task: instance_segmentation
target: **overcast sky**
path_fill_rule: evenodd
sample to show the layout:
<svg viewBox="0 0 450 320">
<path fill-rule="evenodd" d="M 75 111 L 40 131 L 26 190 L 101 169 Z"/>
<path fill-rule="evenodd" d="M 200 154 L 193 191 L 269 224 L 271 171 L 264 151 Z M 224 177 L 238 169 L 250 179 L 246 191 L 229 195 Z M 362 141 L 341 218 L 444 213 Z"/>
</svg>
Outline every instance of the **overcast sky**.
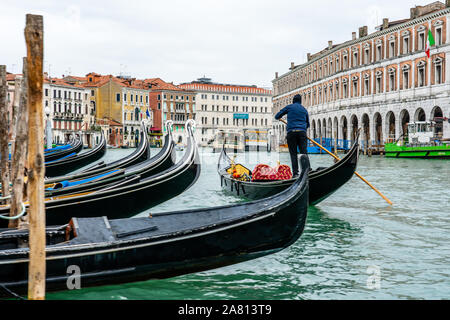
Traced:
<svg viewBox="0 0 450 320">
<path fill-rule="evenodd" d="M 433 2 L 432 0 L 316 0 L 312 1 L 276 0 L 198 0 L 102 1 L 24 0 L 18 1 L 0 0 L 0 64 L 6 64 L 9 72 L 21 73 L 21 57 L 26 55 L 25 43 L 23 34 L 26 13 L 40 14 L 44 16 L 44 67 L 52 76 L 59 77 L 65 74 L 84 75 L 92 71 L 103 74 L 118 75 L 122 73 L 139 78 L 159 77 L 166 81 L 177 84 L 194 80 L 204 75 L 216 82 L 270 87 L 276 71 L 282 74 L 288 71 L 291 61 L 297 64 L 305 62 L 307 52 L 314 53 L 326 47 L 328 39 L 337 44 L 351 39 L 351 33 L 365 24 L 371 33 L 385 16 L 391 20 L 409 18 L 409 8 Z"/>
</svg>

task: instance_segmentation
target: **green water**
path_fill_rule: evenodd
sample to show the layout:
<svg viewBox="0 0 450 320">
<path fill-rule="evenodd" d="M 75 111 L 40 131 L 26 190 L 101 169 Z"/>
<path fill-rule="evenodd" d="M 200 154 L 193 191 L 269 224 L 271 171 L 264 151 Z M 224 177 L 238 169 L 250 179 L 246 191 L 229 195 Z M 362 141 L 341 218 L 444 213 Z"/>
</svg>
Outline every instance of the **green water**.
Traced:
<svg viewBox="0 0 450 320">
<path fill-rule="evenodd" d="M 393 159 L 360 156 L 357 171 L 395 203 L 390 206 L 356 176 L 338 191 L 317 206 L 309 208 L 305 231 L 297 242 L 281 252 L 250 261 L 209 271 L 162 280 L 156 280 L 118 285 L 89 288 L 47 294 L 47 299 L 450 299 L 450 160 Z M 213 154 L 210 149 L 201 149 L 202 172 L 200 178 L 192 188 L 175 198 L 149 210 L 156 212 L 215 206 L 243 201 L 222 192 L 216 169 L 218 154 Z M 259 162 L 275 165 L 277 160 L 290 165 L 288 154 L 247 153 L 236 158 L 252 167 Z M 332 165 L 332 161 L 328 155 L 310 155 L 312 167 Z M 108 150 L 107 159 L 118 159 L 133 150 Z M 373 270 L 379 271 L 379 276 L 373 283 Z M 177 152 L 178 160 L 183 152 Z M 158 150 L 152 149 L 153 155 Z"/>
</svg>

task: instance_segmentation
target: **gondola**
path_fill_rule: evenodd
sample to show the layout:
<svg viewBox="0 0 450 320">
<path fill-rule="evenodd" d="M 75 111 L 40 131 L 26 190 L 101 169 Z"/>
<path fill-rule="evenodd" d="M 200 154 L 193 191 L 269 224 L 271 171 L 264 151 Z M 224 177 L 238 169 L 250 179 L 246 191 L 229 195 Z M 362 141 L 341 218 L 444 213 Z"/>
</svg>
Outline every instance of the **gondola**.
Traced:
<svg viewBox="0 0 450 320">
<path fill-rule="evenodd" d="M 166 127 L 168 133 L 165 137 L 165 142 L 163 147 L 158 154 L 153 157 L 141 162 L 123 169 L 122 168 L 114 169 L 104 173 L 87 176 L 81 179 L 64 180 L 47 186 L 45 191 L 46 197 L 52 197 L 81 192 L 94 191 L 99 190 L 107 186 L 121 182 L 126 180 L 133 176 L 139 175 L 141 179 L 149 177 L 165 170 L 171 167 L 175 164 L 175 159 L 176 157 L 172 132 L 172 122 L 167 122 Z"/>
<path fill-rule="evenodd" d="M 44 183 L 48 184 L 57 183 L 62 181 L 88 178 L 95 175 L 99 175 L 106 172 L 120 168 L 123 169 L 127 167 L 143 161 L 150 158 L 150 147 L 148 137 L 144 134 L 145 130 L 144 124 L 142 124 L 140 133 L 141 137 L 140 142 L 136 150 L 127 156 L 123 158 L 117 160 L 110 163 L 104 163 L 104 161 L 101 161 L 81 171 L 74 174 L 70 174 L 62 176 L 47 178 Z"/>
<path fill-rule="evenodd" d="M 106 140 L 102 132 L 100 141 L 95 147 L 88 151 L 62 157 L 54 160 L 46 161 L 45 164 L 45 177 L 53 177 L 58 176 L 69 173 L 87 165 L 103 157 L 106 151 Z"/>
<path fill-rule="evenodd" d="M 67 290 L 67 283 L 73 285 L 74 273 L 80 276 L 79 285 L 83 288 L 87 287 L 171 277 L 196 272 L 208 270 L 253 259 L 280 251 L 295 242 L 303 232 L 307 216 L 308 202 L 308 180 L 307 175 L 309 164 L 307 156 L 302 156 L 299 161 L 302 172 L 297 180 L 287 189 L 274 196 L 257 201 L 218 207 L 153 214 L 148 217 L 112 220 L 105 217 L 87 218 L 72 218 L 69 223 L 47 228 L 46 267 L 46 291 Z M 2 229 L 0 233 L 0 289 L 0 294 L 7 295 L 8 291 L 23 294 L 27 291 L 29 248 L 19 248 L 18 244 L 29 238 L 27 230 L 10 230 Z"/>
<path fill-rule="evenodd" d="M 187 120 L 186 125 L 188 136 L 188 146 L 181 160 L 169 168 L 159 173 L 143 179 L 138 174 L 130 176 L 123 181 L 115 182 L 99 190 L 91 191 L 84 190 L 80 193 L 47 198 L 45 202 L 47 224 L 57 224 L 66 223 L 72 216 L 85 217 L 93 217 L 101 215 L 105 215 L 113 219 L 131 217 L 174 197 L 185 191 L 197 180 L 200 173 L 200 164 L 198 158 L 198 151 L 193 132 L 193 120 Z M 3 204 L 0 208 L 0 215 L 7 216 L 9 212 L 9 206 Z M 0 228 L 6 226 L 8 220 L 0 219 Z"/>
<path fill-rule="evenodd" d="M 67 145 L 55 148 L 50 149 L 46 149 L 47 151 L 48 152 L 44 152 L 44 156 L 45 162 L 46 162 L 62 158 L 67 156 L 70 155 L 79 153 L 82 149 L 83 148 L 83 144 L 80 138 L 76 138 L 78 139 L 72 140 Z"/>
<path fill-rule="evenodd" d="M 348 181 L 353 175 L 356 169 L 359 151 L 358 136 L 356 141 L 349 152 L 342 159 L 331 166 L 326 168 L 319 168 L 309 173 L 309 203 L 313 205 L 317 204 L 332 194 Z M 241 196 L 252 200 L 261 199 L 276 194 L 289 187 L 294 183 L 295 179 L 262 182 L 248 181 L 239 181 L 231 177 L 226 171 L 230 166 L 231 160 L 223 149 L 218 162 L 218 173 L 220 177 L 222 189 L 232 193 L 237 196 Z"/>
</svg>

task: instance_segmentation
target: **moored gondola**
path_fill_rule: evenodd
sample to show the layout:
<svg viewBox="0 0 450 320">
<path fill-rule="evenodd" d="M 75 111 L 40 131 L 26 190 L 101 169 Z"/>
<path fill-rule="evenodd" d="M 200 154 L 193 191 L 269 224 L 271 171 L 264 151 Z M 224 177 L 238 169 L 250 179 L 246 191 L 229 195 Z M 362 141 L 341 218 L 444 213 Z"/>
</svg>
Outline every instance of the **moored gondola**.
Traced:
<svg viewBox="0 0 450 320">
<path fill-rule="evenodd" d="M 77 137 L 76 139 L 72 139 L 68 144 L 63 146 L 51 149 L 47 149 L 47 152 L 44 152 L 44 156 L 45 162 L 51 161 L 54 160 L 59 159 L 66 156 L 79 153 L 82 149 L 83 148 L 83 144 L 80 138 Z"/>
<path fill-rule="evenodd" d="M 75 270 L 80 277 L 80 286 L 85 287 L 169 277 L 216 268 L 249 260 L 280 251 L 295 242 L 303 232 L 307 216 L 308 200 L 308 180 L 307 175 L 309 164 L 307 157 L 303 155 L 300 159 L 301 174 L 290 187 L 274 196 L 258 201 L 218 207 L 153 214 L 149 217 L 114 220 L 110 220 L 105 217 L 89 218 L 74 218 L 67 224 L 47 228 L 46 269 L 46 290 L 67 290 L 67 284 Z M 27 272 L 29 255 L 28 248 L 19 248 L 17 244 L 28 238 L 27 230 L 0 230 L 0 286 L 20 294 L 26 292 L 28 276 Z M 7 292 L 0 290 L 1 295 Z"/>
<path fill-rule="evenodd" d="M 102 132 L 100 142 L 95 147 L 88 151 L 66 156 L 61 158 L 45 162 L 45 176 L 49 177 L 53 177 L 62 175 L 74 171 L 87 165 L 103 157 L 106 151 L 106 140 Z"/>
<path fill-rule="evenodd" d="M 140 179 L 146 178 L 163 171 L 171 167 L 175 164 L 175 159 L 176 157 L 172 132 L 172 122 L 167 122 L 166 127 L 168 134 L 164 137 L 165 142 L 163 147 L 158 154 L 151 158 L 126 168 L 120 168 L 108 171 L 100 174 L 90 175 L 80 179 L 63 180 L 51 185 L 47 185 L 46 192 L 45 191 L 46 197 L 52 197 L 83 192 L 98 190 L 110 185 L 118 183 L 123 180 L 127 180 L 132 176 L 139 175 Z"/>
<path fill-rule="evenodd" d="M 79 172 L 71 174 L 49 178 L 48 177 L 45 181 L 46 184 L 52 184 L 67 180 L 84 179 L 120 168 L 123 169 L 127 167 L 143 161 L 150 158 L 150 150 L 148 138 L 144 133 L 145 131 L 145 127 L 143 123 L 141 126 L 141 137 L 140 142 L 136 150 L 127 156 L 123 158 L 114 161 L 110 163 L 104 163 L 104 161 L 101 161 Z"/>
<path fill-rule="evenodd" d="M 200 164 L 198 158 L 198 151 L 193 132 L 193 120 L 187 120 L 186 125 L 188 136 L 188 146 L 182 159 L 171 167 L 159 173 L 143 179 L 138 174 L 130 176 L 124 181 L 120 181 L 106 186 L 100 190 L 90 191 L 85 190 L 80 193 L 47 198 L 45 202 L 46 214 L 46 220 L 48 224 L 58 224 L 67 222 L 72 216 L 85 217 L 91 217 L 105 215 L 111 218 L 125 218 L 133 216 L 176 196 L 188 189 L 197 179 L 200 173 Z M 9 206 L 3 204 L 0 208 L 0 215 L 7 216 L 9 212 Z M 6 226 L 6 220 L 0 218 L 0 227 Z"/>
<path fill-rule="evenodd" d="M 356 141 L 349 152 L 341 160 L 326 168 L 320 168 L 309 173 L 309 201 L 310 205 L 314 205 L 320 202 L 332 194 L 347 182 L 353 175 L 356 169 L 359 150 L 358 137 Z M 218 173 L 220 177 L 222 189 L 235 195 L 247 198 L 252 200 L 261 199 L 276 194 L 289 187 L 294 183 L 295 179 L 286 180 L 266 181 L 262 182 L 258 181 L 242 181 L 234 179 L 225 171 L 230 167 L 231 161 L 225 150 L 222 150 L 218 163 Z"/>
</svg>

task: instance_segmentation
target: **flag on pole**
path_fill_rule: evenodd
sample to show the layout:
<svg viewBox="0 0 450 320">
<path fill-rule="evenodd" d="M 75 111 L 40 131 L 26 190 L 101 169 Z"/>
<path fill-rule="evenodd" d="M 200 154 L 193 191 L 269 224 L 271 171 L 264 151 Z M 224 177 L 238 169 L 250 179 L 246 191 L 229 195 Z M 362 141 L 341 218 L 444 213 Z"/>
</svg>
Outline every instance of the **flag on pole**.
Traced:
<svg viewBox="0 0 450 320">
<path fill-rule="evenodd" d="M 150 113 L 148 108 L 147 107 L 146 114 L 147 118 L 150 118 Z"/>
<path fill-rule="evenodd" d="M 435 45 L 435 41 L 433 36 L 431 30 L 428 30 L 428 34 L 427 39 L 425 52 L 426 52 L 428 58 L 430 58 L 430 52 L 431 46 L 433 46 Z"/>
</svg>

